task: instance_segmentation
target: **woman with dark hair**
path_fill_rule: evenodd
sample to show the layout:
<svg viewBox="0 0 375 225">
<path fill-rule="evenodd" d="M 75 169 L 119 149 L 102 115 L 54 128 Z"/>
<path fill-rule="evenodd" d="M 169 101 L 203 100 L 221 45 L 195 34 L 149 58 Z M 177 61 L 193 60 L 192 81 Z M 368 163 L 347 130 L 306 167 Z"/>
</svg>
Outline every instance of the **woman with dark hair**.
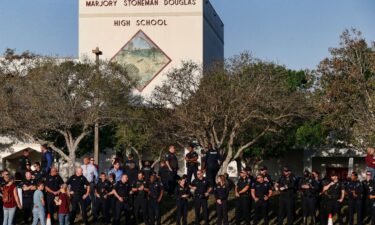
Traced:
<svg viewBox="0 0 375 225">
<path fill-rule="evenodd" d="M 228 208 L 227 204 L 230 188 L 231 188 L 229 184 L 228 184 L 224 175 L 219 175 L 217 179 L 217 182 L 215 188 L 214 186 L 214 191 L 216 202 L 217 221 L 217 225 L 227 225 L 229 224 L 228 219 Z"/>
<path fill-rule="evenodd" d="M 2 174 L 4 175 L 4 179 L 6 183 L 1 189 L 2 189 L 3 197 L 3 213 L 4 211 L 3 225 L 12 225 L 17 205 L 20 209 L 22 208 L 18 195 L 17 189 L 14 183 L 14 178 L 13 176 L 9 176 L 9 172 Z"/>
</svg>

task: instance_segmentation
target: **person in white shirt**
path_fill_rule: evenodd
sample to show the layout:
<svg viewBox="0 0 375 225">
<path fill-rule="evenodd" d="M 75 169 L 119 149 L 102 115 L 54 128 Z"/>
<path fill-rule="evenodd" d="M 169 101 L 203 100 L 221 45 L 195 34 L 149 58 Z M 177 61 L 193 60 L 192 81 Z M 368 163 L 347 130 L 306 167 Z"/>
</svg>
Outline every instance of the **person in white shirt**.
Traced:
<svg viewBox="0 0 375 225">
<path fill-rule="evenodd" d="M 95 188 L 95 184 L 97 183 L 99 176 L 98 177 L 98 172 L 96 168 L 93 164 L 90 163 L 90 157 L 84 157 L 83 161 L 83 165 L 81 165 L 82 170 L 83 172 L 83 176 L 87 179 L 90 184 L 90 197 L 92 208 L 91 206 L 92 210 L 95 202 L 95 196 L 94 192 Z"/>
</svg>

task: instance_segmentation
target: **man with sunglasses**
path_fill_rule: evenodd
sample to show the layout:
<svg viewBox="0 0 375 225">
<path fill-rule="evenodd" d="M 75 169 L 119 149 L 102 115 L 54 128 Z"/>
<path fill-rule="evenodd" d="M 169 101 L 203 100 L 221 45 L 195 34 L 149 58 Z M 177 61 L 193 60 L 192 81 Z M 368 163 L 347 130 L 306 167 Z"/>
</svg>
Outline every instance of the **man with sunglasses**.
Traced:
<svg viewBox="0 0 375 225">
<path fill-rule="evenodd" d="M 369 197 L 370 193 L 371 193 L 373 188 L 375 184 L 373 179 L 372 178 L 372 172 L 370 171 L 366 171 L 366 176 L 364 180 L 362 181 L 363 189 L 363 203 L 364 207 L 363 214 L 364 222 L 365 224 L 369 223 L 369 222 L 371 218 L 371 214 L 372 202 Z"/>
</svg>

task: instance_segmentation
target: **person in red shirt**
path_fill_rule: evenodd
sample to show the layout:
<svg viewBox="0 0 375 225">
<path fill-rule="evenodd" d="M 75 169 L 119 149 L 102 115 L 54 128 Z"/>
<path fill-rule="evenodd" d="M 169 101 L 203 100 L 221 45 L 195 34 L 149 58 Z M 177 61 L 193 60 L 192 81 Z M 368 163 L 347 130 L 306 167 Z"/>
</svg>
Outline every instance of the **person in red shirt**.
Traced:
<svg viewBox="0 0 375 225">
<path fill-rule="evenodd" d="M 14 177 L 9 175 L 9 172 L 7 172 L 2 175 L 4 175 L 4 179 L 6 183 L 5 185 L 1 187 L 2 192 L 3 196 L 3 211 L 4 215 L 3 220 L 3 225 L 12 225 L 17 205 L 19 207 L 18 208 L 22 209 L 22 206 L 19 199 L 17 189 L 14 183 Z"/>
<path fill-rule="evenodd" d="M 58 212 L 59 222 L 60 225 L 69 225 L 69 211 L 70 199 L 70 195 L 68 191 L 67 190 L 67 184 L 65 183 L 61 185 L 60 193 L 59 195 L 57 200 L 56 198 L 56 204 L 59 208 Z"/>
<path fill-rule="evenodd" d="M 369 172 L 371 172 L 373 180 L 375 176 L 375 160 L 374 155 L 375 151 L 374 148 L 370 147 L 368 147 L 367 150 L 367 154 L 365 159 L 367 168 L 365 169 Z"/>
</svg>

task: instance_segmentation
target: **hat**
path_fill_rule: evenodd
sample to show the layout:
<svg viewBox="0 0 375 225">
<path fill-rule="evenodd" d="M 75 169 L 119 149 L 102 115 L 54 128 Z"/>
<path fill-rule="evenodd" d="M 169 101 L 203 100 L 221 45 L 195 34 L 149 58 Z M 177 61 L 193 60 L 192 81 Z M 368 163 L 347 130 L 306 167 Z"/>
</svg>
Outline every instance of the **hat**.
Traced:
<svg viewBox="0 0 375 225">
<path fill-rule="evenodd" d="M 290 168 L 288 166 L 284 166 L 283 171 L 286 172 L 290 172 Z"/>
<path fill-rule="evenodd" d="M 264 166 L 260 167 L 261 172 L 262 171 L 267 170 L 269 169 L 265 166 Z"/>
<path fill-rule="evenodd" d="M 189 147 L 194 148 L 197 146 L 193 143 L 189 143 Z"/>
</svg>

